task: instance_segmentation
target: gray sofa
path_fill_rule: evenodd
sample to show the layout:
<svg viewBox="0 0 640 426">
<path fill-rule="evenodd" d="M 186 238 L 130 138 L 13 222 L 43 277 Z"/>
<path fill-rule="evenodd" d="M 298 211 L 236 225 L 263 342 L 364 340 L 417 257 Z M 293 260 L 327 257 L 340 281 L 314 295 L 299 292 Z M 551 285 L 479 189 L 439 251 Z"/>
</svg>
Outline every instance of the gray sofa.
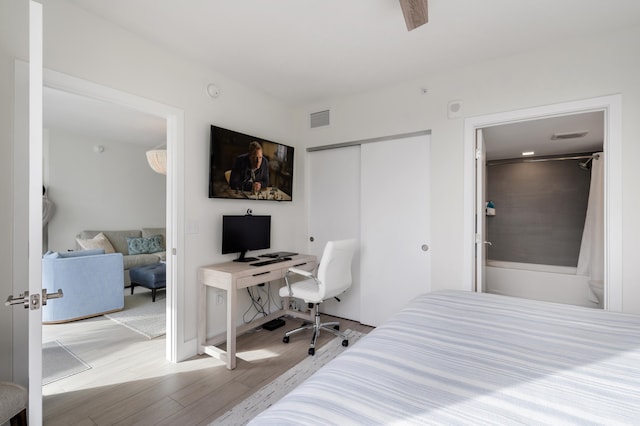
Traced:
<svg viewBox="0 0 640 426">
<path fill-rule="evenodd" d="M 85 240 L 93 238 L 97 235 L 102 232 L 112 245 L 115 252 L 123 254 L 124 281 L 125 287 L 129 287 L 130 283 L 129 270 L 133 267 L 153 264 L 166 260 L 166 250 L 152 253 L 136 254 L 130 254 L 127 237 L 132 238 L 147 238 L 156 235 L 162 235 L 162 247 L 165 248 L 166 234 L 166 228 L 143 228 L 139 230 L 117 230 L 113 231 L 101 230 L 86 230 L 77 235 L 76 238 Z M 76 249 L 81 250 L 83 249 L 76 240 Z"/>
</svg>

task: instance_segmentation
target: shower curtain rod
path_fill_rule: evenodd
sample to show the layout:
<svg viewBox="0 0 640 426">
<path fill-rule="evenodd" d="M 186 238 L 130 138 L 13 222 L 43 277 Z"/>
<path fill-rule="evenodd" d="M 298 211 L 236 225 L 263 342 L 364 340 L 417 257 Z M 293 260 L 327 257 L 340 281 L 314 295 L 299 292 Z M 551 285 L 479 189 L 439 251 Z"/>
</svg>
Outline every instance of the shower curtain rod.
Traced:
<svg viewBox="0 0 640 426">
<path fill-rule="evenodd" d="M 595 153 L 594 154 L 588 155 L 563 156 L 559 157 L 533 158 L 519 158 L 515 159 L 493 160 L 487 161 L 486 165 L 494 165 L 514 163 L 527 162 L 538 162 L 555 161 L 566 160 L 595 159 L 599 158 L 599 154 Z"/>
</svg>

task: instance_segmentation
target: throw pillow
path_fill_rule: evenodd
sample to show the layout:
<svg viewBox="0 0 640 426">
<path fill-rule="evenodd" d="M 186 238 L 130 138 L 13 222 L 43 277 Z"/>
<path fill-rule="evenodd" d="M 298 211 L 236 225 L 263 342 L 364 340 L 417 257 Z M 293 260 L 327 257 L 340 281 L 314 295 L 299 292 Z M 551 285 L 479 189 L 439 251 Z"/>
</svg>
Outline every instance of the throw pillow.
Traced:
<svg viewBox="0 0 640 426">
<path fill-rule="evenodd" d="M 153 235 L 155 236 L 137 238 L 131 237 L 127 237 L 128 250 L 130 255 L 139 254 L 148 254 L 153 253 L 160 252 L 165 250 L 163 239 L 161 235 Z"/>
<path fill-rule="evenodd" d="M 115 253 L 115 249 L 113 247 L 111 243 L 105 235 L 101 232 L 94 237 L 90 239 L 83 239 L 77 238 L 76 240 L 78 244 L 83 250 L 96 249 L 104 249 L 105 254 L 111 253 Z"/>
</svg>

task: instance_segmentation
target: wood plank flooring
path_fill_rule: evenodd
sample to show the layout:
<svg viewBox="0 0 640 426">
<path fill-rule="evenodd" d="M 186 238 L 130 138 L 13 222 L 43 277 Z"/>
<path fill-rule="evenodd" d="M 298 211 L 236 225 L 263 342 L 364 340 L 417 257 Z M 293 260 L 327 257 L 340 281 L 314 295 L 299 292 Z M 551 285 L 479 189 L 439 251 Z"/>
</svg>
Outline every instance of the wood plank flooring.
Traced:
<svg viewBox="0 0 640 426">
<path fill-rule="evenodd" d="M 237 337 L 238 356 L 237 367 L 233 372 L 226 369 L 223 362 L 205 355 L 196 357 L 177 364 L 172 364 L 165 360 L 165 337 L 150 340 L 104 317 L 90 319 L 71 323 L 43 326 L 43 342 L 58 340 L 93 368 L 89 370 L 54 382 L 43 387 L 44 400 L 43 405 L 44 424 L 48 426 L 71 425 L 206 425 L 269 382 L 307 357 L 310 332 L 292 336 L 289 345 L 282 342 L 283 332 L 299 325 L 301 320 L 287 318 L 285 327 L 272 331 L 259 329 Z M 342 328 L 367 333 L 373 328 L 340 318 Z M 319 346 L 324 345 L 334 337 L 328 333 L 320 335 Z"/>
</svg>

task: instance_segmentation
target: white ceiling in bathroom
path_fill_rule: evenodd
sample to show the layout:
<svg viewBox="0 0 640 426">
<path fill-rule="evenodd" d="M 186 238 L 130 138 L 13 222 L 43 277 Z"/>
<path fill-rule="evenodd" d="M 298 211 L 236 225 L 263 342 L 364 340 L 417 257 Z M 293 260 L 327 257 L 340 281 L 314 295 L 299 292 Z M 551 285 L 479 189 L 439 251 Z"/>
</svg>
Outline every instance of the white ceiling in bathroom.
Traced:
<svg viewBox="0 0 640 426">
<path fill-rule="evenodd" d="M 495 126 L 483 129 L 483 135 L 486 146 L 486 160 L 521 158 L 524 151 L 535 151 L 534 157 L 575 153 L 594 152 L 602 149 L 604 136 L 604 113 L 600 111 L 569 115 Z M 587 133 L 584 137 L 572 139 L 551 139 L 552 135 L 556 133 L 573 133 L 586 131 Z"/>
</svg>

